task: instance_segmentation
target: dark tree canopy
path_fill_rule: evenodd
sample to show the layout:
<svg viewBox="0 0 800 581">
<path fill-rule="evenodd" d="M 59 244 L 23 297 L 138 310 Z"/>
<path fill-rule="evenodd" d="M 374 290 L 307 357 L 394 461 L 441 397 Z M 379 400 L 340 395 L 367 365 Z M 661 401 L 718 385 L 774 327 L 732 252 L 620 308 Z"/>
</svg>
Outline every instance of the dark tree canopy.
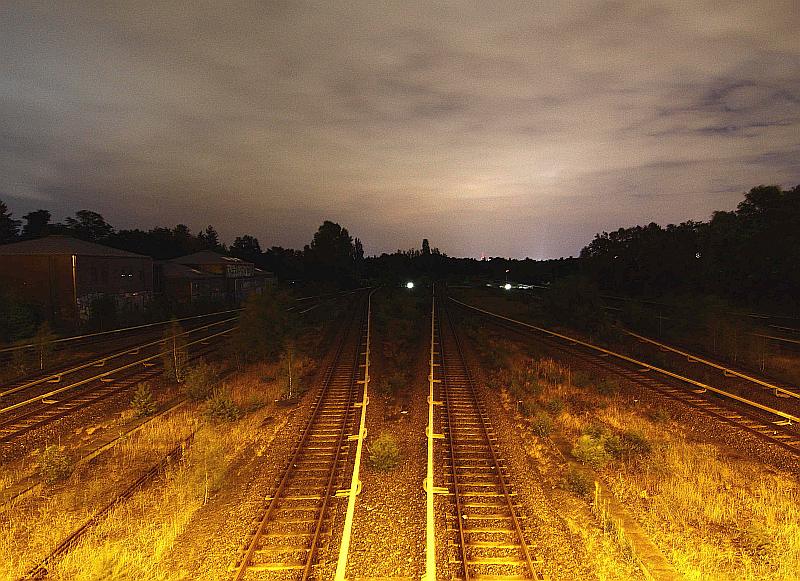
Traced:
<svg viewBox="0 0 800 581">
<path fill-rule="evenodd" d="M 734 212 L 715 212 L 709 222 L 686 222 L 665 227 L 653 224 L 598 234 L 581 253 L 584 270 L 602 289 L 628 295 L 658 296 L 684 292 L 715 294 L 752 305 L 767 301 L 792 307 L 800 295 L 800 185 L 786 192 L 777 186 L 758 186 L 748 192 Z"/>
<path fill-rule="evenodd" d="M 0 199 L 0 244 L 4 244 L 16 241 L 18 239 L 19 233 L 20 221 L 12 218 L 13 214 L 8 209 L 5 203 Z"/>
<path fill-rule="evenodd" d="M 74 218 L 70 217 L 65 219 L 64 225 L 69 232 L 74 236 L 81 239 L 94 242 L 100 242 L 105 240 L 114 232 L 114 228 L 106 222 L 102 215 L 93 211 L 85 210 L 76 211 Z"/>
<path fill-rule="evenodd" d="M 26 222 L 23 227 L 22 236 L 25 239 L 31 239 L 45 236 L 50 233 L 51 223 L 50 225 L 51 216 L 51 212 L 41 209 L 24 214 L 23 218 Z"/>
<path fill-rule="evenodd" d="M 354 275 L 354 267 L 356 255 L 356 249 L 353 239 L 347 230 L 336 223 L 329 221 L 325 221 L 314 235 L 310 245 L 306 246 L 304 253 L 311 273 L 314 278 L 343 282 L 351 280 Z"/>
<path fill-rule="evenodd" d="M 256 263 L 260 261 L 262 257 L 262 252 L 258 238 L 246 234 L 236 238 L 230 249 L 232 255 L 248 261 Z"/>
</svg>

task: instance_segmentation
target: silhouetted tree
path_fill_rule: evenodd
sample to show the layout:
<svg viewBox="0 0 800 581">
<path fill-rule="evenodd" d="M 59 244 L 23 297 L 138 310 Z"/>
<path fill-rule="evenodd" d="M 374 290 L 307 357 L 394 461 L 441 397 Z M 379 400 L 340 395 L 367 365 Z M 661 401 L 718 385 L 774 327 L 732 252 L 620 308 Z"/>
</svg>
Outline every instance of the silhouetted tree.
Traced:
<svg viewBox="0 0 800 581">
<path fill-rule="evenodd" d="M 16 220 L 12 218 L 12 213 L 8 211 L 8 208 L 4 202 L 0 199 L 0 244 L 4 244 L 13 242 L 17 240 L 19 235 L 19 231 L 20 221 Z"/>
<path fill-rule="evenodd" d="M 85 240 L 95 242 L 101 242 L 105 240 L 114 232 L 114 228 L 106 222 L 101 214 L 88 210 L 81 210 L 76 212 L 74 218 L 70 217 L 66 218 L 64 225 L 75 237 Z"/>
<path fill-rule="evenodd" d="M 295 327 L 295 321 L 287 311 L 288 305 L 288 300 L 286 296 L 276 291 L 268 291 L 259 295 L 255 294 L 249 296 L 244 303 L 244 309 L 240 316 L 238 327 L 231 337 L 231 347 L 240 367 L 249 362 L 265 359 L 274 360 L 283 349 L 286 341 L 291 335 Z"/>
<path fill-rule="evenodd" d="M 255 263 L 260 263 L 262 253 L 260 244 L 257 238 L 246 234 L 236 238 L 230 248 L 230 253 L 234 256 Z"/>
<path fill-rule="evenodd" d="M 355 249 L 353 240 L 346 228 L 342 228 L 339 224 L 329 221 L 325 221 L 316 232 L 310 245 L 306 245 L 304 253 L 313 278 L 343 282 L 351 281 L 354 271 L 354 265 Z"/>
<path fill-rule="evenodd" d="M 22 234 L 22 238 L 27 239 L 39 238 L 49 234 L 51 225 L 51 215 L 49 211 L 41 209 L 24 214 L 23 218 L 26 222 L 23 227 Z"/>
<path fill-rule="evenodd" d="M 199 233 L 198 238 L 205 244 L 208 249 L 216 251 L 225 250 L 220 243 L 219 236 L 216 230 L 212 225 L 208 225 L 203 232 Z"/>
<path fill-rule="evenodd" d="M 425 257 L 426 256 L 431 254 L 431 251 L 428 239 L 424 238 L 422 241 L 422 253 Z"/>
</svg>

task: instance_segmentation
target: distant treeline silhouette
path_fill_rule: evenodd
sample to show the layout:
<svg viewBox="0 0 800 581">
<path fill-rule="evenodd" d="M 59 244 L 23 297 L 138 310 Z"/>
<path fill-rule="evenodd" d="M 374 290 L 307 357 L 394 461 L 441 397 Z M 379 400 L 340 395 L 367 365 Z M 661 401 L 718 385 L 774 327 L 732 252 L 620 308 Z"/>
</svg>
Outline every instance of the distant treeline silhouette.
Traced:
<svg viewBox="0 0 800 581">
<path fill-rule="evenodd" d="M 421 249 L 400 250 L 366 258 L 360 241 L 337 223 L 325 221 L 302 251 L 275 246 L 262 250 L 258 238 L 245 233 L 226 248 L 212 225 L 195 234 L 183 223 L 171 228 L 116 230 L 98 213 L 83 209 L 61 223 L 52 224 L 49 210 L 39 210 L 23 215 L 24 225 L 13 218 L 6 205 L 0 200 L 0 244 L 52 234 L 64 234 L 161 259 L 168 259 L 209 248 L 250 261 L 286 280 L 326 281 L 345 287 L 365 282 L 393 282 L 410 277 L 454 280 L 482 279 L 547 285 L 566 276 L 579 275 L 601 290 L 633 297 L 664 297 L 690 293 L 714 295 L 745 304 L 784 305 L 796 311 L 800 295 L 800 185 L 786 192 L 778 186 L 759 186 L 750 190 L 735 211 L 717 211 L 708 222 L 690 221 L 664 227 L 654 223 L 597 234 L 576 258 L 539 261 L 494 257 L 486 260 L 450 257 L 423 239 Z"/>
<path fill-rule="evenodd" d="M 800 301 L 800 185 L 786 191 L 777 186 L 759 186 L 750 190 L 735 211 L 716 211 L 708 222 L 691 221 L 662 227 L 654 223 L 599 234 L 580 253 L 580 271 L 603 290 L 631 296 L 654 297 L 689 293 L 721 296 L 743 304 L 785 306 L 795 312 Z"/>
</svg>

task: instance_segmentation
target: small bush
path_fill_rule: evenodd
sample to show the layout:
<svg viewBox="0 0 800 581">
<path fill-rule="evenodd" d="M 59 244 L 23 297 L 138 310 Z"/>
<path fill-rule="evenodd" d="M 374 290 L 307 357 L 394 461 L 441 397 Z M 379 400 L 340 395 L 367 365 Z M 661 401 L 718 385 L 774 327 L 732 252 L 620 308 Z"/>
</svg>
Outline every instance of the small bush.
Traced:
<svg viewBox="0 0 800 581">
<path fill-rule="evenodd" d="M 610 455 L 605 446 L 605 437 L 599 438 L 586 434 L 579 437 L 572 450 L 572 454 L 575 458 L 584 463 L 596 468 L 600 468 L 606 465 L 610 459 Z"/>
<path fill-rule="evenodd" d="M 543 412 L 538 412 L 531 420 L 531 427 L 534 433 L 542 437 L 547 437 L 553 431 L 553 420 L 549 415 Z"/>
<path fill-rule="evenodd" d="M 203 360 L 187 371 L 183 385 L 183 391 L 188 398 L 194 401 L 203 401 L 211 396 L 219 379 L 217 369 Z"/>
<path fill-rule="evenodd" d="M 144 383 L 139 383 L 130 404 L 138 418 L 145 417 L 151 415 L 156 412 L 157 406 L 153 398 L 152 391 L 149 384 L 142 382 Z"/>
<path fill-rule="evenodd" d="M 390 470 L 399 464 L 401 458 L 401 454 L 395 438 L 387 432 L 383 432 L 376 438 L 368 448 L 370 462 L 371 466 L 378 470 L 385 471 Z"/>
<path fill-rule="evenodd" d="M 212 394 L 207 403 L 206 413 L 212 420 L 233 422 L 241 416 L 241 412 L 239 408 L 233 401 L 228 390 L 224 389 L 214 389 Z"/>
<path fill-rule="evenodd" d="M 71 460 L 63 450 L 58 446 L 52 445 L 46 447 L 42 454 L 39 470 L 40 476 L 49 484 L 64 480 L 72 473 L 72 465 Z"/>
<path fill-rule="evenodd" d="M 563 488 L 583 498 L 587 499 L 591 499 L 594 489 L 594 481 L 591 476 L 573 466 L 571 466 L 565 475 L 563 481 Z"/>
<path fill-rule="evenodd" d="M 560 398 L 551 398 L 547 403 L 545 407 L 551 414 L 556 416 L 562 412 L 565 406 L 564 401 Z"/>
<path fill-rule="evenodd" d="M 556 384 L 564 383 L 568 376 L 568 369 L 557 362 L 549 358 L 540 360 L 537 364 L 537 375 L 544 381 L 555 385 Z"/>
<path fill-rule="evenodd" d="M 601 424 L 596 423 L 592 423 L 584 428 L 583 433 L 588 435 L 596 439 L 600 439 L 607 434 L 607 429 Z"/>
</svg>

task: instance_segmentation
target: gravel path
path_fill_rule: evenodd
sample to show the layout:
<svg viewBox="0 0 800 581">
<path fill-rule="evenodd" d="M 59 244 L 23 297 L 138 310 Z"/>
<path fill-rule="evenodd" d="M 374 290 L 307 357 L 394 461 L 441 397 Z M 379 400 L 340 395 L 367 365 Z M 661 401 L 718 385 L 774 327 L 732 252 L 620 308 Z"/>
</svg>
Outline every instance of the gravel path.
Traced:
<svg viewBox="0 0 800 581">
<path fill-rule="evenodd" d="M 381 433 L 389 432 L 396 438 L 402 453 L 402 460 L 399 466 L 385 473 L 369 466 L 368 453 L 363 460 L 361 476 L 363 488 L 356 505 L 352 539 L 348 560 L 347 577 L 351 579 L 366 577 L 400 577 L 421 578 L 425 567 L 425 494 L 422 486 L 426 471 L 427 453 L 425 435 L 425 425 L 427 421 L 426 387 L 427 365 L 421 356 L 404 398 L 407 413 L 397 414 L 394 404 L 386 396 L 371 394 L 367 415 L 368 444 Z"/>
</svg>

